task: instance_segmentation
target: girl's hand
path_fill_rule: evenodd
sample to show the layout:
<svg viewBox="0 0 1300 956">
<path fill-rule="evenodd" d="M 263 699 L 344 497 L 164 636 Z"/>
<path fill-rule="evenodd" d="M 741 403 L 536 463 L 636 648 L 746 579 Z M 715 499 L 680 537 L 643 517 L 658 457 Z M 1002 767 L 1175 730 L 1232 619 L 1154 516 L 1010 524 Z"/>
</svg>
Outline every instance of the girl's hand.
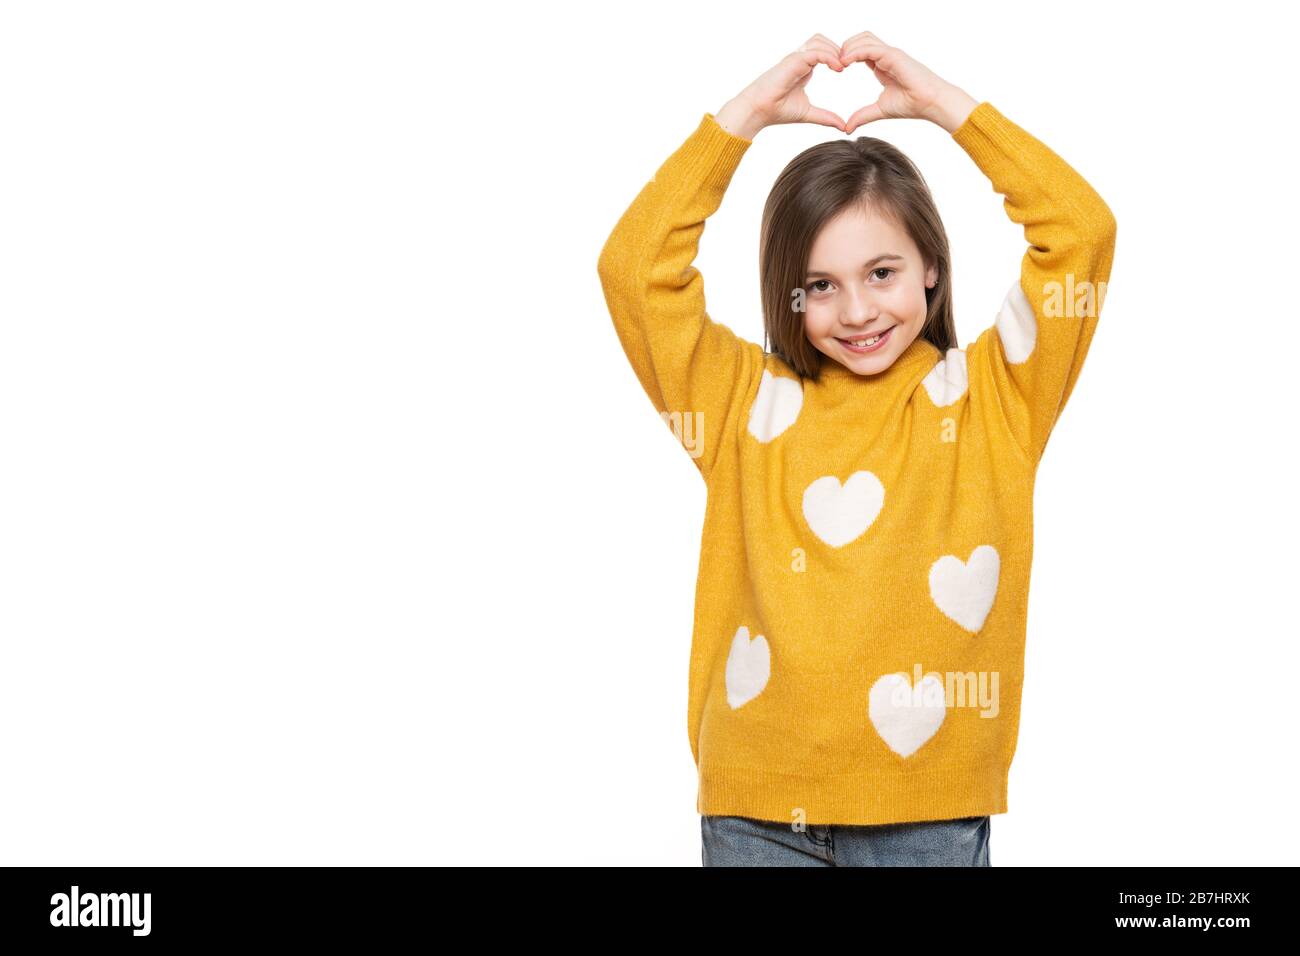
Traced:
<svg viewBox="0 0 1300 956">
<path fill-rule="evenodd" d="M 839 47 L 821 34 L 815 34 L 802 46 L 782 59 L 778 64 L 757 79 L 719 110 L 715 117 L 719 124 L 729 132 L 751 140 L 763 128 L 771 125 L 806 122 L 829 126 L 847 132 L 845 121 L 832 112 L 812 105 L 803 89 L 817 64 L 824 63 L 837 72 L 842 72 L 847 64 L 841 60 Z"/>
<path fill-rule="evenodd" d="M 856 111 L 849 119 L 846 132 L 851 132 L 862 125 L 884 118 L 914 118 L 930 120 L 952 133 L 978 103 L 963 91 L 942 79 L 900 49 L 888 46 L 871 32 L 862 32 L 844 42 L 840 58 L 846 65 L 859 60 L 868 65 L 884 88 L 877 101 Z"/>
</svg>

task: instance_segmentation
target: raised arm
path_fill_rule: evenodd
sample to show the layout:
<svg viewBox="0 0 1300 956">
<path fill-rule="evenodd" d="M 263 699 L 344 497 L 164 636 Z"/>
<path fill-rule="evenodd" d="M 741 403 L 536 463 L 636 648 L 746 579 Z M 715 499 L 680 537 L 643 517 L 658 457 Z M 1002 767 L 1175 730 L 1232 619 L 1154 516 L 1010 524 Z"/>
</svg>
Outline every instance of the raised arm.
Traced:
<svg viewBox="0 0 1300 956">
<path fill-rule="evenodd" d="M 1020 275 L 1007 292 L 994 321 L 969 348 L 967 358 L 973 396 L 981 378 L 991 385 L 1009 429 L 1031 463 L 1037 467 L 1049 437 L 1073 389 L 1094 334 L 1111 269 L 1116 236 L 1116 219 L 1096 191 L 1063 159 L 984 100 L 950 134 L 991 180 L 993 191 L 1003 195 L 1007 216 L 1023 226 L 1028 247 L 1022 259 Z"/>
<path fill-rule="evenodd" d="M 662 165 L 619 220 L 598 258 L 598 271 L 615 330 L 643 388 L 707 480 L 737 404 L 753 375 L 762 373 L 762 346 L 742 339 L 707 315 L 702 275 L 693 265 L 706 219 L 719 207 L 727 186 L 751 141 L 723 130 L 712 113 L 705 113 L 694 131 Z"/>
</svg>

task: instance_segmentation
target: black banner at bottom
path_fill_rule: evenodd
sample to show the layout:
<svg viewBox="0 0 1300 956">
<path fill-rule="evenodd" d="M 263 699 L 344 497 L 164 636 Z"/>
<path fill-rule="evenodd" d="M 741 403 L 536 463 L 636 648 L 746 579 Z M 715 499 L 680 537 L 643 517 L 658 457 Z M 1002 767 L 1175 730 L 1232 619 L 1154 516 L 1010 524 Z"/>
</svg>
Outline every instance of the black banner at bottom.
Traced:
<svg viewBox="0 0 1300 956">
<path fill-rule="evenodd" d="M 761 932 L 793 917 L 802 925 L 827 915 L 840 927 L 855 921 L 858 932 L 885 929 L 987 945 L 992 934 L 1039 939 L 1044 932 L 1087 940 L 1130 936 L 1145 942 L 1205 940 L 1228 946 L 1278 937 L 1291 920 L 1283 913 L 1294 868 L 864 868 L 837 878 L 775 874 L 693 875 L 690 888 L 667 874 L 657 888 L 648 875 L 570 867 L 538 879 L 535 867 L 343 867 L 7 868 L 0 900 L 1 939 L 44 944 L 77 940 L 97 946 L 113 943 L 144 947 L 155 941 L 211 944 L 276 941 L 379 944 L 417 939 L 434 945 L 475 930 L 580 935 L 596 912 L 600 926 L 624 919 L 640 944 L 657 929 L 675 933 L 714 920 L 742 922 L 726 931 Z"/>
</svg>

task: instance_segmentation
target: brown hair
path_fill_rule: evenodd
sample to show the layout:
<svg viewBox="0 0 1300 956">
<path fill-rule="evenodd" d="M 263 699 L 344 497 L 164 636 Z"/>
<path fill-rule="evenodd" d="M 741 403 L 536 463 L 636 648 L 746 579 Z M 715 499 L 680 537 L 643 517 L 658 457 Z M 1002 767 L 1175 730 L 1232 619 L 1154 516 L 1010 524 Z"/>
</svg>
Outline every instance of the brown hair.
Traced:
<svg viewBox="0 0 1300 956">
<path fill-rule="evenodd" d="M 914 241 L 926 267 L 937 266 L 936 286 L 926 289 L 927 315 L 919 336 L 927 339 L 943 353 L 957 344 L 952 305 L 950 257 L 946 232 L 924 178 L 912 161 L 894 145 L 876 138 L 862 136 L 851 140 L 830 141 L 813 146 L 796 156 L 779 175 L 766 202 L 762 218 L 760 244 L 760 282 L 765 331 L 765 349 L 781 357 L 800 376 L 817 380 L 823 360 L 832 362 L 807 339 L 802 311 L 796 311 L 795 291 L 804 287 L 811 249 L 820 230 L 831 219 L 854 204 L 894 220 Z"/>
</svg>

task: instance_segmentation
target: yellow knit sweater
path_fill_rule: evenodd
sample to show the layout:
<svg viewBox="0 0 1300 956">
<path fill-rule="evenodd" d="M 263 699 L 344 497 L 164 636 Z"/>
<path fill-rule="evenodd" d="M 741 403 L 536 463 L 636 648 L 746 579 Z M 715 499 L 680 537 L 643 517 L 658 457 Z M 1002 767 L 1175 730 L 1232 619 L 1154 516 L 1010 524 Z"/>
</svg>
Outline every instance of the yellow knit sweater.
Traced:
<svg viewBox="0 0 1300 956">
<path fill-rule="evenodd" d="M 940 350 L 920 336 L 882 373 L 864 377 L 825 357 L 820 381 L 803 380 L 782 360 L 707 315 L 701 274 L 692 265 L 706 220 L 716 209 L 750 141 L 727 133 L 708 112 L 622 215 L 600 254 L 598 270 L 615 330 L 641 384 L 706 481 L 707 492 L 689 673 L 688 734 L 699 775 L 697 812 L 812 824 L 878 824 L 1006 813 L 1008 776 L 1017 741 L 1032 544 L 1032 500 L 1036 468 L 1089 349 L 1112 263 L 1117 223 L 1101 197 L 1061 158 L 985 100 L 951 136 L 985 174 L 1029 242 L 1019 273 L 1002 303 L 989 303 L 995 321 L 964 349 Z"/>
</svg>

